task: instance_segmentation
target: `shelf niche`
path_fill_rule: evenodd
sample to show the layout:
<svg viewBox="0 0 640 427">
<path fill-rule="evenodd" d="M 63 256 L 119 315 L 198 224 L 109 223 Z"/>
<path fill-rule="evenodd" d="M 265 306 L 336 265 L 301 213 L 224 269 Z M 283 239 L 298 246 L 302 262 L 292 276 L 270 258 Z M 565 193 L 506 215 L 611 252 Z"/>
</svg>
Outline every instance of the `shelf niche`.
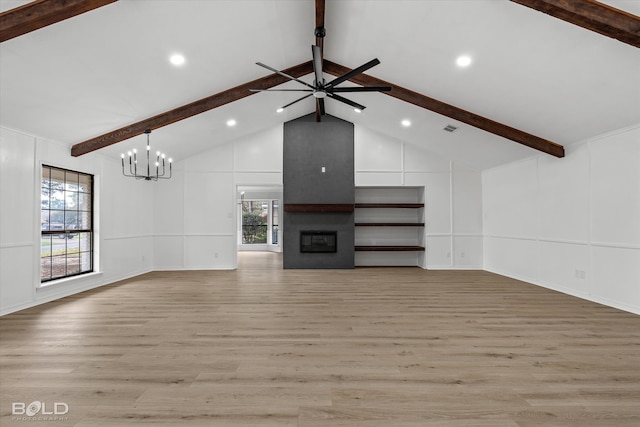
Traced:
<svg viewBox="0 0 640 427">
<path fill-rule="evenodd" d="M 425 220 L 424 187 L 355 187 L 355 249 L 356 255 L 355 266 L 416 266 L 424 268 L 426 264 L 425 231 Z"/>
</svg>

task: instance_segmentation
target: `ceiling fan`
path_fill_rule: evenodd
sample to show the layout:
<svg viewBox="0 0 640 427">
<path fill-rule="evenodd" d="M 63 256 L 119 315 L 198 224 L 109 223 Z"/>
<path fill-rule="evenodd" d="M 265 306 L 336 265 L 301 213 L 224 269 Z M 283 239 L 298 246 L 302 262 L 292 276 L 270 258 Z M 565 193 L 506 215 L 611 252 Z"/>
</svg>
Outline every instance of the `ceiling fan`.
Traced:
<svg viewBox="0 0 640 427">
<path fill-rule="evenodd" d="M 313 84 L 308 83 L 262 63 L 258 61 L 256 64 L 287 78 L 298 82 L 307 87 L 304 89 L 251 89 L 252 92 L 272 91 L 308 92 L 307 94 L 280 108 L 282 109 L 286 108 L 300 101 L 312 96 L 317 99 L 321 116 L 325 114 L 324 101 L 326 97 L 342 102 L 360 111 L 367 107 L 338 95 L 338 93 L 355 92 L 371 92 L 390 91 L 392 88 L 388 86 L 352 87 L 335 87 L 338 85 L 358 75 L 380 63 L 380 61 L 376 58 L 328 82 L 324 80 L 322 72 L 322 56 L 321 47 L 316 45 L 312 45 L 313 68 L 315 76 Z"/>
</svg>

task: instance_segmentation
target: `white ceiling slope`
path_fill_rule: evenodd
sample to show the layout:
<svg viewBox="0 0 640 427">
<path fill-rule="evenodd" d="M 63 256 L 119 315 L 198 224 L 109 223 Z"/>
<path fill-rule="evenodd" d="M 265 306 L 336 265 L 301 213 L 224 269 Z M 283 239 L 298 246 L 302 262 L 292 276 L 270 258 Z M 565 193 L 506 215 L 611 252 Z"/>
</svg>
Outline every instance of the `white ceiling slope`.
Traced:
<svg viewBox="0 0 640 427">
<path fill-rule="evenodd" d="M 281 70 L 310 60 L 314 25 L 314 0 L 146 0 L 123 0 L 7 41 L 0 45 L 0 124 L 70 145 L 74 144 L 269 74 L 254 63 L 260 61 Z M 592 136 L 640 123 L 640 49 L 505 0 L 326 0 L 324 57 L 352 69 L 377 56 L 382 63 L 366 73 L 565 146 Z M 327 113 L 426 149 L 480 170 L 540 153 L 515 143 L 379 93 L 345 94 L 368 108 L 360 114 L 333 100 L 326 100 Z M 297 98 L 296 93 L 261 93 L 153 131 L 151 145 L 172 155 L 178 161 L 210 148 L 315 111 L 314 101 L 308 98 L 278 115 L 274 109 Z M 140 136 L 99 151 L 112 157 L 145 140 Z M 604 1 L 640 16 L 640 3 L 635 0 Z M 188 61 L 180 69 L 169 64 L 168 55 L 180 51 Z M 457 68 L 454 61 L 459 54 L 471 55 L 474 63 L 466 69 Z M 0 0 L 2 11 L 18 6 L 25 1 Z M 441 130 L 448 124 L 461 126 L 453 135 Z M 413 122 L 408 129 L 399 124 L 405 117 Z M 230 117 L 238 122 L 232 129 L 225 125 Z M 302 87 L 292 81 L 284 87 Z M 302 79 L 311 82 L 312 75 Z"/>
</svg>

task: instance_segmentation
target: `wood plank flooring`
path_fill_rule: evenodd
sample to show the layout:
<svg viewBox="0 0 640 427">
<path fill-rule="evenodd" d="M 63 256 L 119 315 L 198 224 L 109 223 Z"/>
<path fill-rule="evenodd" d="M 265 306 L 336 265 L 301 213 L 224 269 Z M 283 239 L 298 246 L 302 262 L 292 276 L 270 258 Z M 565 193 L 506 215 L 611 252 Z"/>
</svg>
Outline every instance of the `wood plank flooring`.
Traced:
<svg viewBox="0 0 640 427">
<path fill-rule="evenodd" d="M 360 268 L 353 270 L 283 270 L 279 254 L 242 252 L 238 271 L 155 272 L 0 318 L 0 426 L 40 425 L 77 427 L 146 425 L 161 426 L 408 426 L 495 426 L 640 426 L 640 317 L 486 272 L 478 271 L 429 271 L 416 268 Z M 58 418 L 40 421 L 12 415 L 12 403 L 41 401 L 50 413 L 55 402 L 68 404 L 69 411 Z"/>
</svg>

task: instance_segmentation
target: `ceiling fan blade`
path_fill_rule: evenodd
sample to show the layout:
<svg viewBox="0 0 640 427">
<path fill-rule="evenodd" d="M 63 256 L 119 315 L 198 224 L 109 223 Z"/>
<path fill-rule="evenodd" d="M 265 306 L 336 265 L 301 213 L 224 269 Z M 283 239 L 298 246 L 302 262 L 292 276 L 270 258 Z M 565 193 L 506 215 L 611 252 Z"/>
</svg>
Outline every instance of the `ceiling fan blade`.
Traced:
<svg viewBox="0 0 640 427">
<path fill-rule="evenodd" d="M 313 93 L 310 93 L 290 103 L 285 105 L 282 107 L 280 107 L 284 109 L 296 103 L 309 97 L 313 95 Z"/>
<path fill-rule="evenodd" d="M 322 56 L 321 47 L 314 45 L 312 45 L 313 66 L 315 75 L 316 83 L 317 86 L 320 87 L 323 85 L 322 62 Z"/>
<path fill-rule="evenodd" d="M 256 62 L 256 64 L 280 75 L 286 77 L 290 79 L 298 82 L 313 89 L 315 88 L 311 85 L 297 78 L 282 72 L 265 64 L 258 62 Z"/>
<path fill-rule="evenodd" d="M 312 62 L 314 71 L 315 79 L 314 85 L 318 91 L 324 86 L 322 59 L 322 48 L 318 45 L 312 45 Z M 319 97 L 316 101 L 316 121 L 321 122 L 321 116 L 325 114 L 324 111 L 324 101 Z"/>
<path fill-rule="evenodd" d="M 248 89 L 252 92 L 276 91 L 296 92 L 313 92 L 313 90 L 311 89 Z"/>
<path fill-rule="evenodd" d="M 364 110 L 366 107 L 362 105 L 338 95 L 331 93 L 327 93 L 327 97 L 328 96 L 336 100 L 344 103 L 360 110 Z"/>
<path fill-rule="evenodd" d="M 393 89 L 389 86 L 371 86 L 369 87 L 338 87 L 340 88 L 335 87 L 327 89 L 327 92 L 335 93 L 346 92 L 373 92 L 386 91 L 390 91 Z"/>
<path fill-rule="evenodd" d="M 380 61 L 376 58 L 368 62 L 355 69 L 340 76 L 328 83 L 327 83 L 326 87 L 333 87 L 359 74 L 360 74 L 376 65 L 380 64 Z"/>
</svg>

